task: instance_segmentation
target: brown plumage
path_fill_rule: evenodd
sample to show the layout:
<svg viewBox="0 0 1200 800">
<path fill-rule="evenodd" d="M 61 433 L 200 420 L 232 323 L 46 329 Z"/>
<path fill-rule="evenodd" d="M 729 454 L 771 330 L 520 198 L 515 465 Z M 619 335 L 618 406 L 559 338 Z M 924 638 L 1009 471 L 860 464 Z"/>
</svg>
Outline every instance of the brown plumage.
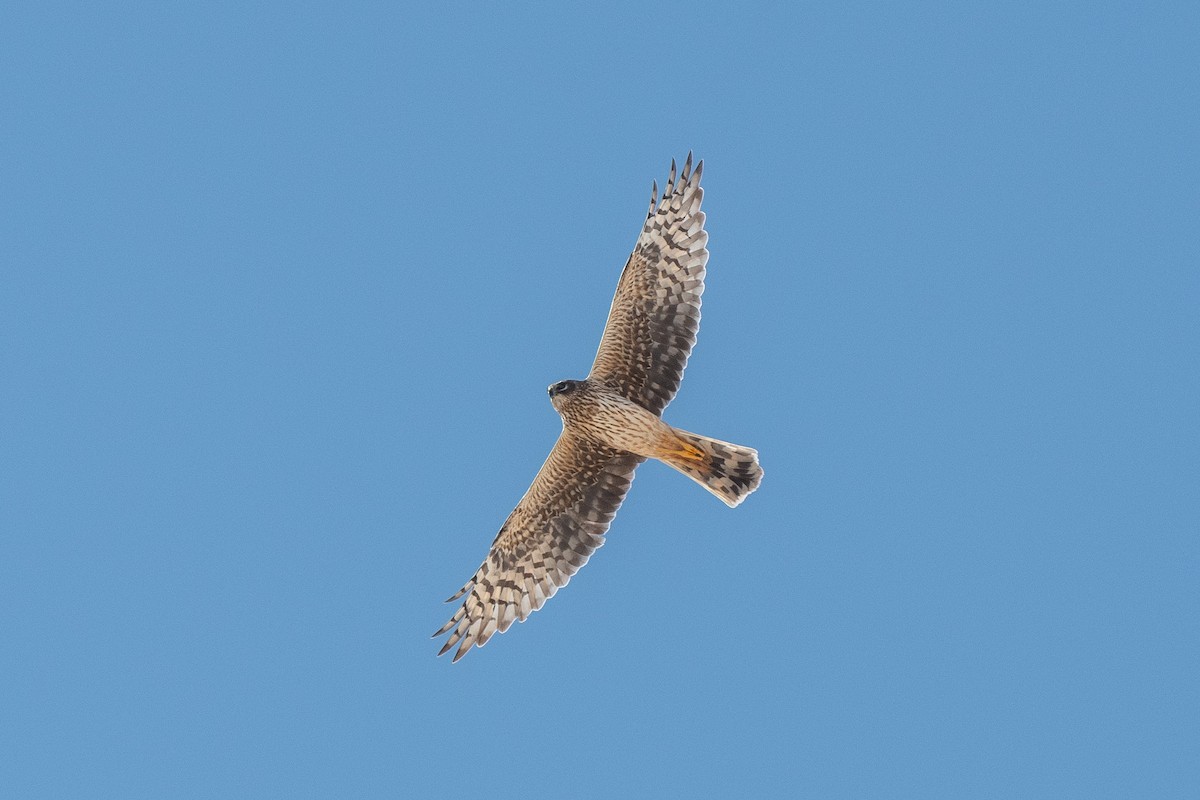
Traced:
<svg viewBox="0 0 1200 800">
<path fill-rule="evenodd" d="M 563 431 L 532 484 L 500 530 L 483 565 L 450 602 L 464 598 L 454 615 L 434 636 L 450 634 L 439 655 L 457 646 L 453 661 L 526 617 L 567 582 L 599 546 L 633 479 L 634 470 L 645 458 L 657 458 L 690 477 L 732 507 L 758 487 L 762 474 L 755 450 L 674 429 L 659 417 L 677 391 L 697 334 L 708 253 L 700 184 L 702 161 L 692 170 L 691 154 L 677 180 L 674 162 L 661 200 L 655 186 L 645 224 L 622 273 L 591 373 L 583 381 L 564 381 L 550 386 L 551 401 L 563 420 Z"/>
</svg>

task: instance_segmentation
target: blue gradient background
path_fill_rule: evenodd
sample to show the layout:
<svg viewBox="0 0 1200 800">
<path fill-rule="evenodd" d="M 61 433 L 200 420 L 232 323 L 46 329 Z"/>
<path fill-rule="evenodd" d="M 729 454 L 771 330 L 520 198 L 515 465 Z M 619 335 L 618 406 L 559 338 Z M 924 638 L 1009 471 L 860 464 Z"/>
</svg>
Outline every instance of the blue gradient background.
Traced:
<svg viewBox="0 0 1200 800">
<path fill-rule="evenodd" d="M 1192 798 L 1200 796 L 1200 324 L 1200 8 L 1195 4 L 645 4 L 477 6 L 435 11 L 408 4 L 49 4 L 10 6 L 0 27 L 0 203 L 0 752 L 2 797 L 637 797 Z M 711 258 L 700 341 L 669 421 L 761 449 L 764 487 L 734 512 L 660 464 L 643 467 L 603 551 L 536 617 L 452 666 L 428 637 L 453 609 L 439 603 L 470 576 L 559 431 L 545 385 L 585 373 L 651 185 L 691 148 L 705 160 Z"/>
</svg>

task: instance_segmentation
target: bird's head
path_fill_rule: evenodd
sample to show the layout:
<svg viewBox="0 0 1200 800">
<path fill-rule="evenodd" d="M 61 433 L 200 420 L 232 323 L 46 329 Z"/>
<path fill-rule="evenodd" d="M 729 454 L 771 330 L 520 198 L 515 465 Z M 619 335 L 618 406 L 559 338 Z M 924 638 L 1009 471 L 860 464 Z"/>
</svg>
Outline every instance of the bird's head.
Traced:
<svg viewBox="0 0 1200 800">
<path fill-rule="evenodd" d="M 548 394 L 554 407 L 561 411 L 563 403 L 568 401 L 584 382 L 575 380 L 564 380 L 553 384 L 548 387 Z"/>
</svg>

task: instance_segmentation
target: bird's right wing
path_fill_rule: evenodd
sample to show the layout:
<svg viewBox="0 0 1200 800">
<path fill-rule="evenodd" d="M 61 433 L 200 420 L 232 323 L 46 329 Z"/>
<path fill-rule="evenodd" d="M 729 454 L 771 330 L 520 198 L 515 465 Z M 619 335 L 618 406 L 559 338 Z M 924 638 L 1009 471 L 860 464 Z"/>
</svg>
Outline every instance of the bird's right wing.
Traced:
<svg viewBox="0 0 1200 800">
<path fill-rule="evenodd" d="M 439 655 L 458 645 L 453 661 L 458 661 L 473 645 L 483 646 L 495 632 L 505 632 L 515 620 L 522 621 L 562 587 L 604 541 L 604 536 L 632 481 L 636 466 L 644 459 L 629 453 L 606 447 L 563 430 L 531 486 L 502 527 L 482 565 L 468 583 L 447 602 L 466 597 L 453 616 L 433 637 L 451 632 Z"/>
</svg>

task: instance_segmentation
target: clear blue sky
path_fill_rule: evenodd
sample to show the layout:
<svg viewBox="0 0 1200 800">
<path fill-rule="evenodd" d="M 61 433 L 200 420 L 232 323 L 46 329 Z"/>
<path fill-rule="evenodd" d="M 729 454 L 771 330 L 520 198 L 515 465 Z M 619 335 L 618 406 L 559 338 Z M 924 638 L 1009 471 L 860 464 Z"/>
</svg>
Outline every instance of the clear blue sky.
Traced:
<svg viewBox="0 0 1200 800">
<path fill-rule="evenodd" d="M 9 8 L 0 27 L 0 449 L 0 797 L 441 797 L 1195 798 L 1200 795 L 1200 11 L 1196 4 L 939 4 L 546 4 L 430 11 L 431 4 L 49 4 Z M 541 613 L 452 666 L 428 637 L 452 609 L 440 603 L 470 576 L 559 432 L 544 387 L 585 373 L 651 187 L 689 148 L 705 160 L 711 258 L 700 341 L 668 420 L 682 427 L 758 447 L 767 474 L 761 490 L 734 511 L 662 465 L 645 465 L 601 552 Z"/>
</svg>

